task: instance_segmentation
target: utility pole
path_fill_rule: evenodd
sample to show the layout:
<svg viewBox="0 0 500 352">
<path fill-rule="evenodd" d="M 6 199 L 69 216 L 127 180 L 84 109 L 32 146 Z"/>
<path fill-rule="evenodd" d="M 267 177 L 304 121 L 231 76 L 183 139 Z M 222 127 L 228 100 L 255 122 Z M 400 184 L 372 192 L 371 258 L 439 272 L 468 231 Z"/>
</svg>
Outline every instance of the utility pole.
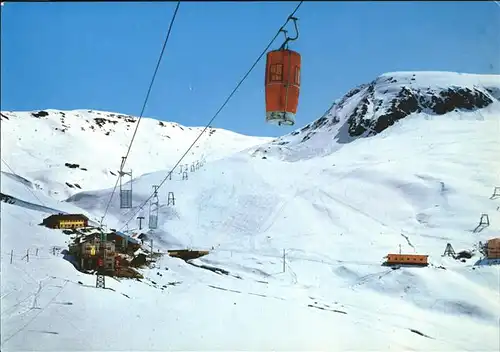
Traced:
<svg viewBox="0 0 500 352">
<path fill-rule="evenodd" d="M 284 274 L 286 267 L 285 269 L 286 262 L 285 253 L 285 249 L 283 249 L 283 272 Z"/>
<path fill-rule="evenodd" d="M 151 251 L 150 258 L 152 264 L 153 258 L 153 239 L 151 239 Z"/>
<path fill-rule="evenodd" d="M 37 307 L 38 305 L 38 295 L 39 294 L 35 294 L 34 300 L 33 302 L 32 309 L 42 309 Z M 43 282 L 39 281 L 38 293 L 41 291 L 42 287 L 42 283 Z"/>
<path fill-rule="evenodd" d="M 144 218 L 144 216 L 140 216 L 136 218 L 139 220 L 139 230 L 143 229 L 142 228 L 142 221 Z"/>
<path fill-rule="evenodd" d="M 401 244 L 399 244 L 399 254 L 401 254 Z"/>
</svg>

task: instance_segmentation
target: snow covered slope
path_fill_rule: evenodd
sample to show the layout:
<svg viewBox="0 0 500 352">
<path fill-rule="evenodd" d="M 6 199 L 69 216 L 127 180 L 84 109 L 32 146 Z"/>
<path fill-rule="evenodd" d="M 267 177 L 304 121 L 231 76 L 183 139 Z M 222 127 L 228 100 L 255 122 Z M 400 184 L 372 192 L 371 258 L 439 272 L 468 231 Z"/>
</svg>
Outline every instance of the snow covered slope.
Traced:
<svg viewBox="0 0 500 352">
<path fill-rule="evenodd" d="M 408 97 L 397 95 L 407 83 L 392 83 L 385 94 L 380 82 L 374 86 L 372 96 L 367 86 L 336 103 L 323 123 L 314 122 L 306 130 L 263 146 L 255 146 L 211 160 L 184 180 L 177 173 L 160 190 L 159 229 L 143 229 L 160 250 L 184 247 L 212 249 L 209 255 L 191 262 L 195 265 L 222 269 L 220 274 L 164 256 L 154 269 L 144 270 L 145 282 L 107 279 L 108 290 L 95 289 L 95 277 L 77 272 L 53 247 L 63 248 L 67 239 L 62 233 L 35 225 L 45 216 L 38 211 L 2 202 L 2 350 L 291 350 L 498 351 L 500 313 L 499 288 L 500 266 L 476 265 L 481 256 L 475 249 L 478 243 L 500 233 L 500 198 L 490 199 L 494 186 L 499 186 L 500 80 L 496 77 L 446 74 L 450 77 L 466 77 L 469 83 L 444 83 L 443 73 L 397 73 L 383 76 L 405 78 L 424 95 L 424 77 L 436 97 L 449 90 L 479 92 L 489 99 L 476 99 L 471 106 L 459 105 L 439 115 L 438 102 L 426 107 L 417 95 L 421 112 L 414 111 L 390 126 L 378 128 L 379 119 L 396 111 Z M 149 207 L 135 215 L 137 208 L 170 170 L 162 170 L 142 175 L 134 180 L 134 209 L 120 209 L 116 196 L 105 221 L 109 227 L 121 228 L 129 218 L 129 230 L 137 229 L 136 215 L 146 215 Z M 111 188 L 75 193 L 68 201 L 47 205 L 67 212 L 69 206 L 78 207 L 97 217 L 101 216 L 111 192 Z M 390 269 L 381 265 L 384 255 L 399 251 L 429 255 L 430 267 Z M 458 251 L 472 249 L 474 256 L 464 262 L 441 256 L 448 242 Z M 4 182 L 7 176 L 2 173 L 2 192 L 23 199 L 21 179 Z M 481 213 L 489 214 L 490 226 L 474 233 Z M 381 100 L 376 114 L 362 113 L 362 106 L 378 106 L 374 99 Z M 23 166 L 13 158 L 11 166 L 24 178 Z M 176 205 L 167 205 L 167 192 L 175 192 Z M 368 130 L 358 136 L 356 130 L 357 123 Z M 28 249 L 39 256 L 23 257 Z M 124 320 L 119 329 L 108 328 Z M 15 254 L 10 265 L 10 250 Z M 98 317 L 89 313 L 98 310 Z"/>
<path fill-rule="evenodd" d="M 500 99 L 500 75 L 482 75 L 447 72 L 396 72 L 383 74 L 370 83 L 361 85 L 353 89 L 340 99 L 336 100 L 327 112 L 321 118 L 256 150 L 257 155 L 270 155 L 290 161 L 330 154 L 349 143 L 360 138 L 372 136 L 381 132 L 404 118 L 411 117 L 419 114 L 420 118 L 431 119 L 455 117 L 447 113 L 455 111 L 472 112 L 466 116 L 458 115 L 462 118 L 483 120 L 482 109 L 489 106 Z"/>
<path fill-rule="evenodd" d="M 78 273 L 68 261 L 63 260 L 60 251 L 65 245 L 63 234 L 27 224 L 38 222 L 38 215 L 28 210 L 28 215 L 15 206 L 2 204 L 3 224 L 4 231 L 24 234 L 15 241 L 11 235 L 2 248 L 2 351 L 149 351 L 190 350 L 232 351 L 241 350 L 264 351 L 316 350 L 439 351 L 493 351 L 498 347 L 495 314 L 485 310 L 499 308 L 493 288 L 488 288 L 485 283 L 495 281 L 495 272 L 488 268 L 478 268 L 475 272 L 467 268 L 457 271 L 435 269 L 398 271 L 366 266 L 360 276 L 344 265 L 329 265 L 289 258 L 287 273 L 280 274 L 280 258 L 235 253 L 225 259 L 239 265 L 240 279 L 193 267 L 178 259 L 165 257 L 155 269 L 145 270 L 145 281 L 107 279 L 107 290 L 95 289 L 95 276 Z M 28 248 L 31 254 L 28 262 L 24 256 Z M 11 265 L 9 261 L 11 248 L 14 254 Z M 251 271 L 256 272 L 257 280 L 250 276 Z M 334 278 L 324 283 L 320 280 L 328 277 Z M 378 291 L 370 288 L 378 285 Z M 256 260 L 263 264 L 257 267 Z M 310 272 L 306 277 L 302 271 Z"/>
<path fill-rule="evenodd" d="M 82 190 L 91 190 L 114 186 L 121 159 L 126 153 L 137 122 L 136 117 L 107 112 L 87 110 L 61 111 L 51 110 L 29 112 L 2 112 L 1 119 L 2 158 L 10 165 L 14 165 L 22 171 L 26 177 L 52 197 L 62 200 Z M 201 127 L 187 127 L 150 118 L 142 118 L 125 170 L 133 169 L 134 176 L 171 167 L 181 156 L 201 131 Z M 254 145 L 269 141 L 271 138 L 249 137 L 221 129 L 210 128 L 204 134 L 184 161 L 189 164 L 203 158 L 214 160 Z"/>
<path fill-rule="evenodd" d="M 381 267 L 377 263 L 329 260 L 327 251 L 321 249 L 322 257 L 308 249 L 288 249 L 286 273 L 282 273 L 279 255 L 244 249 L 229 251 L 218 250 L 210 257 L 197 262 L 229 270 L 229 275 L 221 275 L 191 266 L 178 259 L 164 257 L 154 269 L 144 270 L 145 281 L 107 279 L 107 290 L 95 289 L 95 277 L 77 272 L 68 261 L 64 260 L 65 234 L 34 225 L 43 217 L 37 212 L 2 203 L 2 350 L 8 351 L 145 350 L 303 350 L 376 350 L 391 351 L 414 350 L 420 351 L 443 350 L 495 351 L 498 347 L 498 298 L 495 284 L 499 274 L 497 268 L 454 264 L 450 259 L 442 261 L 447 270 L 434 267 L 393 270 Z M 316 238 L 292 234 L 288 240 L 298 246 Z M 127 321 L 118 329 L 109 329 L 118 321 Z M 24 255 L 29 251 L 29 261 Z"/>
<path fill-rule="evenodd" d="M 94 222 L 98 220 L 93 215 L 70 203 L 56 200 L 42 193 L 29 181 L 18 175 L 2 171 L 1 173 L 0 186 L 0 191 L 1 201 L 15 206 L 22 209 L 23 211 L 27 209 L 39 212 L 41 217 L 44 214 L 69 213 L 84 213 L 94 224 L 90 225 L 98 225 Z"/>
</svg>

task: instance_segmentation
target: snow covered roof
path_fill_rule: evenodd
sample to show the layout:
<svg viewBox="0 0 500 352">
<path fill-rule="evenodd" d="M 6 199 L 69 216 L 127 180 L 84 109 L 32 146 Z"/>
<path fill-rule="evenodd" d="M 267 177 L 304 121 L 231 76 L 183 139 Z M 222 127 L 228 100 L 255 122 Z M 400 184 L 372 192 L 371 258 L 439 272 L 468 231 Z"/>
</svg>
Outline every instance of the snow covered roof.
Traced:
<svg viewBox="0 0 500 352">
<path fill-rule="evenodd" d="M 137 244 L 140 244 L 141 242 L 135 238 L 134 238 L 129 235 L 119 231 L 114 232 L 119 236 L 123 238 L 125 238 L 130 242 Z"/>
<path fill-rule="evenodd" d="M 45 219 L 43 220 L 45 221 L 56 220 L 60 219 L 69 220 L 89 220 L 87 219 L 89 218 L 82 214 L 65 214 L 61 213 L 59 214 L 55 214 L 51 215 Z"/>
</svg>

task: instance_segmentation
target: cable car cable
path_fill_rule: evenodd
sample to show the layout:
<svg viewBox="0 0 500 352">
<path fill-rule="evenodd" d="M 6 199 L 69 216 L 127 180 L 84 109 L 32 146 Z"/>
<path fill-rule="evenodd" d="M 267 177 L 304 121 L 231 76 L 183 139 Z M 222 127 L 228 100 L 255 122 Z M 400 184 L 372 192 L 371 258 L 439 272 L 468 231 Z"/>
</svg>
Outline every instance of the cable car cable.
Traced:
<svg viewBox="0 0 500 352">
<path fill-rule="evenodd" d="M 27 186 L 24 182 L 21 182 L 35 198 L 40 204 L 41 205 L 47 208 L 47 205 L 37 197 L 37 196 L 33 191 L 32 189 Z M 6 161 L 2 158 L 1 160 L 14 175 L 21 179 L 25 179 L 24 178 L 20 176 L 8 165 Z"/>
<path fill-rule="evenodd" d="M 127 159 L 131 150 L 132 145 L 136 136 L 141 119 L 145 110 L 146 105 L 150 95 L 154 81 L 156 77 L 167 43 L 169 39 L 170 35 L 180 4 L 180 0 L 179 0 L 175 9 L 174 13 L 170 22 L 164 43 L 153 74 L 146 96 L 133 134 L 126 154 L 121 164 L 120 169 L 120 173 L 116 181 L 112 192 L 109 200 L 105 209 L 104 214 L 100 221 L 101 228 L 104 220 L 106 216 L 114 194 L 121 176 L 121 172 L 125 165 Z"/>
<path fill-rule="evenodd" d="M 208 128 L 234 95 L 238 89 L 246 79 L 256 66 L 288 23 L 291 20 L 302 4 L 304 0 L 301 0 L 290 15 L 288 16 L 286 21 L 280 28 L 276 34 L 255 61 L 250 68 L 229 95 L 221 106 L 214 115 L 209 121 L 201 132 L 198 136 L 193 142 L 167 175 L 158 186 L 157 191 L 161 187 L 193 147 L 203 134 Z M 121 231 L 127 226 L 129 222 L 133 220 L 136 214 L 142 210 L 149 200 L 153 197 L 155 193 L 152 193 L 143 203 L 139 208 L 120 230 Z"/>
</svg>

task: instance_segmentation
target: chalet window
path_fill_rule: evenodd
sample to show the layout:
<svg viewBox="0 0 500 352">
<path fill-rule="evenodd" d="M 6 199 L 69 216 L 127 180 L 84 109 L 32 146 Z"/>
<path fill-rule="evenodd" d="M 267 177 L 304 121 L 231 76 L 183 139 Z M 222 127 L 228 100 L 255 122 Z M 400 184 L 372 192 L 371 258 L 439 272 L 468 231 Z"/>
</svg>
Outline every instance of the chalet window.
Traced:
<svg viewBox="0 0 500 352">
<path fill-rule="evenodd" d="M 281 64 L 275 64 L 270 66 L 270 72 L 269 81 L 271 82 L 282 81 L 283 79 L 283 65 Z"/>
<path fill-rule="evenodd" d="M 300 85 L 300 68 L 297 66 L 295 66 L 295 71 L 294 82 L 296 85 Z"/>
</svg>

